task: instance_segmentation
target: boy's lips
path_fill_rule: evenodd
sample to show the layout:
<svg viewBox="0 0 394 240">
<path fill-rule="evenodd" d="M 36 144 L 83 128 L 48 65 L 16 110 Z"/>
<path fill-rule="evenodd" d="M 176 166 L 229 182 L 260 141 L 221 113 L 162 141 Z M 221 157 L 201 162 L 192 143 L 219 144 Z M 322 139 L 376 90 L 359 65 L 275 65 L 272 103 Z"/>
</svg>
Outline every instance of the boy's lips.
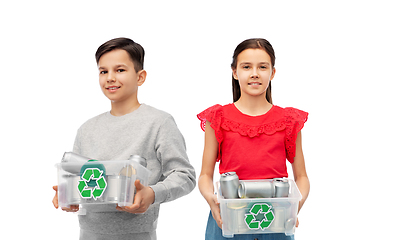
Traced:
<svg viewBox="0 0 394 240">
<path fill-rule="evenodd" d="M 121 86 L 110 86 L 106 88 L 108 91 L 113 92 L 117 91 L 120 87 Z"/>
</svg>

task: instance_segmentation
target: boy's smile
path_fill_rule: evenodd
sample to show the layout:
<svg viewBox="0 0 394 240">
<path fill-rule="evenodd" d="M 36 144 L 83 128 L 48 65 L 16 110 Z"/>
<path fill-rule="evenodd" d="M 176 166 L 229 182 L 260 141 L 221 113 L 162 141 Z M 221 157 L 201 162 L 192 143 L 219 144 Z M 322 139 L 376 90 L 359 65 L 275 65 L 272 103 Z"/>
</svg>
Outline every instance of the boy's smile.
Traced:
<svg viewBox="0 0 394 240">
<path fill-rule="evenodd" d="M 106 88 L 109 92 L 114 93 L 115 92 L 120 88 L 122 87 L 119 86 L 110 86 Z"/>
<path fill-rule="evenodd" d="M 143 70 L 136 72 L 134 65 L 129 55 L 125 50 L 120 49 L 116 49 L 102 55 L 98 63 L 99 75 L 99 82 L 102 90 L 106 97 L 114 104 L 124 103 L 128 103 L 137 101 L 137 96 L 138 86 L 141 86 L 145 80 L 146 72 Z"/>
</svg>

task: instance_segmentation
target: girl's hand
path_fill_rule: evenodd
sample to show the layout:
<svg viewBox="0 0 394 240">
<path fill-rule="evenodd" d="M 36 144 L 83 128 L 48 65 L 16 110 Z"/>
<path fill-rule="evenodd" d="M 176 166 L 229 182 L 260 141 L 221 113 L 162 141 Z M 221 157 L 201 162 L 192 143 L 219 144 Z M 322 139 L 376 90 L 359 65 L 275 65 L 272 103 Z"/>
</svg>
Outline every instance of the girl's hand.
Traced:
<svg viewBox="0 0 394 240">
<path fill-rule="evenodd" d="M 155 198 L 155 194 L 151 187 L 147 187 L 145 186 L 140 183 L 140 179 L 135 181 L 136 193 L 134 197 L 134 203 L 130 206 L 121 207 L 117 206 L 116 209 L 118 210 L 136 214 L 137 213 L 142 213 L 146 212 L 150 205 L 154 202 Z"/>
<path fill-rule="evenodd" d="M 212 197 L 209 203 L 211 210 L 213 218 L 215 219 L 219 228 L 222 228 L 222 224 L 223 224 L 220 214 L 220 209 L 216 194 L 212 194 Z"/>
<path fill-rule="evenodd" d="M 53 190 L 57 191 L 56 192 L 54 197 L 52 201 L 53 204 L 56 209 L 58 209 L 59 205 L 58 204 L 58 186 L 56 185 L 57 186 L 53 186 Z M 64 208 L 63 206 L 62 210 L 68 212 L 75 212 L 79 211 L 79 205 L 70 205 L 70 207 L 68 208 Z"/>
</svg>

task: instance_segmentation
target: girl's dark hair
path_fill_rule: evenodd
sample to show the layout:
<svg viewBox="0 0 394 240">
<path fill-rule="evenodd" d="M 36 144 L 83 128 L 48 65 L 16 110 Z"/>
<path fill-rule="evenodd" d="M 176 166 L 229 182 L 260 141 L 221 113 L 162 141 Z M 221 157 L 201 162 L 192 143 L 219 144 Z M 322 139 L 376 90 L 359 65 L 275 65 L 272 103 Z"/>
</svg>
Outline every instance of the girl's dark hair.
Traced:
<svg viewBox="0 0 394 240">
<path fill-rule="evenodd" d="M 233 60 L 231 66 L 232 69 L 235 70 L 237 66 L 237 58 L 239 54 L 243 51 L 247 49 L 261 49 L 265 51 L 270 57 L 272 66 L 272 68 L 274 68 L 275 62 L 275 54 L 274 50 L 272 46 L 266 39 L 258 38 L 254 38 L 252 39 L 248 39 L 239 44 L 236 48 L 233 55 Z M 235 102 L 240 98 L 241 94 L 240 86 L 238 80 L 236 80 L 233 75 L 232 78 L 233 98 L 233 102 Z M 268 102 L 272 104 L 271 85 L 271 81 L 266 91 L 266 98 Z"/>
<path fill-rule="evenodd" d="M 97 50 L 95 54 L 97 65 L 102 55 L 116 49 L 121 49 L 126 51 L 129 55 L 132 62 L 133 62 L 135 71 L 137 72 L 143 69 L 144 59 L 144 55 L 145 53 L 143 47 L 129 38 L 117 38 L 110 40 L 101 45 Z"/>
</svg>

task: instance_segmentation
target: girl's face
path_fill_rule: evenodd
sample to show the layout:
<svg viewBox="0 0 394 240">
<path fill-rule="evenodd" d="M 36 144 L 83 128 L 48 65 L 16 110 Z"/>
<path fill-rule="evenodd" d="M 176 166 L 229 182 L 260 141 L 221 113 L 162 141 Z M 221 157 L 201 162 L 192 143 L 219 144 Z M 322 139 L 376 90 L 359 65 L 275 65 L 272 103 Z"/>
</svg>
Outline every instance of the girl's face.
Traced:
<svg viewBox="0 0 394 240">
<path fill-rule="evenodd" d="M 233 69 L 233 77 L 239 82 L 241 91 L 241 96 L 245 94 L 253 96 L 258 96 L 265 95 L 267 89 L 270 82 L 274 77 L 275 73 L 275 68 L 272 67 L 270 56 L 262 49 L 246 49 L 239 54 L 237 58 L 237 64 L 236 69 Z"/>
<path fill-rule="evenodd" d="M 134 68 L 134 65 L 126 51 L 121 49 L 117 49 L 102 55 L 98 63 L 99 75 L 99 83 L 104 94 L 108 98 L 114 103 L 117 102 L 121 102 L 136 98 L 137 94 L 138 86 L 141 86 L 145 80 L 146 72 L 143 70 L 136 72 Z"/>
</svg>

